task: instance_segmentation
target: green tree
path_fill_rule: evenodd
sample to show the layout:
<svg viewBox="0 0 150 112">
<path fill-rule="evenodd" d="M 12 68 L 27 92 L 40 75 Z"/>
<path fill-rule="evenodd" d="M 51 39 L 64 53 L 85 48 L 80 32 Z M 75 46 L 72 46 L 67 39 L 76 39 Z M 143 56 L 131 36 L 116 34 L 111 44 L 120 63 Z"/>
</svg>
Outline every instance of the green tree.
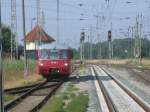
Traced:
<svg viewBox="0 0 150 112">
<path fill-rule="evenodd" d="M 2 29 L 2 37 L 3 39 L 2 40 L 3 52 L 8 53 L 11 51 L 11 30 L 8 26 L 4 26 L 3 24 Z M 13 49 L 15 44 L 14 40 L 13 38 Z M 14 36 L 13 35 L 13 37 L 14 37 Z"/>
</svg>

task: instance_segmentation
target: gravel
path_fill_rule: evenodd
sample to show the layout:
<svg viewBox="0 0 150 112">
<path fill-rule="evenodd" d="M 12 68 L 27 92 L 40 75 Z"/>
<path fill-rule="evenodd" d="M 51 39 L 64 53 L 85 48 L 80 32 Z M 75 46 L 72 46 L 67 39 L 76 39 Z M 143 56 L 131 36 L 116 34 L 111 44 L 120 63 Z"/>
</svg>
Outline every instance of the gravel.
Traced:
<svg viewBox="0 0 150 112">
<path fill-rule="evenodd" d="M 149 81 L 148 81 L 141 77 L 135 72 L 132 71 L 132 68 L 131 70 L 129 69 L 118 67 L 117 68 L 104 66 L 102 67 L 106 69 L 104 70 L 108 70 L 106 71 L 108 72 L 112 75 L 113 75 L 117 78 L 128 87 L 140 97 L 146 102 L 149 104 L 150 104 L 150 85 Z M 141 70 L 140 72 L 142 72 Z"/>
<path fill-rule="evenodd" d="M 87 108 L 87 112 L 101 112 L 100 103 L 99 105 L 98 97 L 94 83 L 93 79 L 94 80 L 91 72 L 90 69 L 86 69 L 82 72 L 80 72 L 80 77 L 78 85 L 77 83 L 77 87 L 78 87 L 83 91 L 88 91 L 89 95 L 89 107 Z"/>
</svg>

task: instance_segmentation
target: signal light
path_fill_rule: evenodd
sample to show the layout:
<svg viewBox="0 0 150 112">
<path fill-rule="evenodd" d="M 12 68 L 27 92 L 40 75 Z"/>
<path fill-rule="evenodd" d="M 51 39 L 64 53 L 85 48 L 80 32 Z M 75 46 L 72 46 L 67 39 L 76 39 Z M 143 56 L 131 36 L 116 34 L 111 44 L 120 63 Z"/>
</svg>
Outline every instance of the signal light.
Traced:
<svg viewBox="0 0 150 112">
<path fill-rule="evenodd" d="M 112 39 L 111 40 L 112 34 L 110 30 L 108 32 L 108 41 L 111 41 Z"/>
<path fill-rule="evenodd" d="M 81 35 L 80 42 L 83 42 L 85 38 L 85 32 L 81 32 Z"/>
</svg>

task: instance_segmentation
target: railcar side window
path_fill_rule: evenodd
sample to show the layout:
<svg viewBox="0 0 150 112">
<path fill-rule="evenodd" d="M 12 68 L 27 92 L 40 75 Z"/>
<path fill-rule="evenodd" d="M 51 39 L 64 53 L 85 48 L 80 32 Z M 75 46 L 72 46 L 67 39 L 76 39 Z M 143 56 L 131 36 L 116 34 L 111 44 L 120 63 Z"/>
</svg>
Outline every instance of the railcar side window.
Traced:
<svg viewBox="0 0 150 112">
<path fill-rule="evenodd" d="M 41 58 L 44 59 L 48 59 L 49 55 L 47 50 L 42 50 L 41 53 Z"/>
</svg>

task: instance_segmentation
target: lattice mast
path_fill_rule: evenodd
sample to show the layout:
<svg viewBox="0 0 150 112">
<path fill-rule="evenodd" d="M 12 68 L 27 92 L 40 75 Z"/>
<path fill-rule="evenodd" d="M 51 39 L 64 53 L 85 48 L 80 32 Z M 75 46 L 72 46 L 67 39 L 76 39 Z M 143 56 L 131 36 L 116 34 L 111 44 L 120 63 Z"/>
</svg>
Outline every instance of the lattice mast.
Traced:
<svg viewBox="0 0 150 112">
<path fill-rule="evenodd" d="M 11 36 L 11 61 L 13 57 L 13 41 L 15 41 L 15 48 L 17 58 L 18 56 L 18 44 L 17 31 L 17 20 L 16 7 L 16 0 L 11 0 L 11 33 L 12 31 Z"/>
<path fill-rule="evenodd" d="M 45 27 L 45 14 L 43 10 L 42 12 L 41 23 L 43 30 Z"/>
<path fill-rule="evenodd" d="M 41 11 L 40 4 L 40 0 L 37 0 L 37 24 L 39 27 L 40 28 L 39 32 L 40 40 L 39 38 L 38 42 L 39 40 L 38 45 L 41 45 L 41 40 L 42 42 L 41 35 L 41 22 L 40 18 L 41 20 L 40 15 Z"/>
<path fill-rule="evenodd" d="M 60 25 L 59 21 L 60 11 L 59 13 L 60 9 L 60 3 L 59 2 L 61 1 L 57 0 L 57 42 L 59 45 L 60 37 L 60 27 L 59 23 Z"/>
<path fill-rule="evenodd" d="M 40 0 L 37 0 L 37 25 L 40 25 Z"/>
</svg>

